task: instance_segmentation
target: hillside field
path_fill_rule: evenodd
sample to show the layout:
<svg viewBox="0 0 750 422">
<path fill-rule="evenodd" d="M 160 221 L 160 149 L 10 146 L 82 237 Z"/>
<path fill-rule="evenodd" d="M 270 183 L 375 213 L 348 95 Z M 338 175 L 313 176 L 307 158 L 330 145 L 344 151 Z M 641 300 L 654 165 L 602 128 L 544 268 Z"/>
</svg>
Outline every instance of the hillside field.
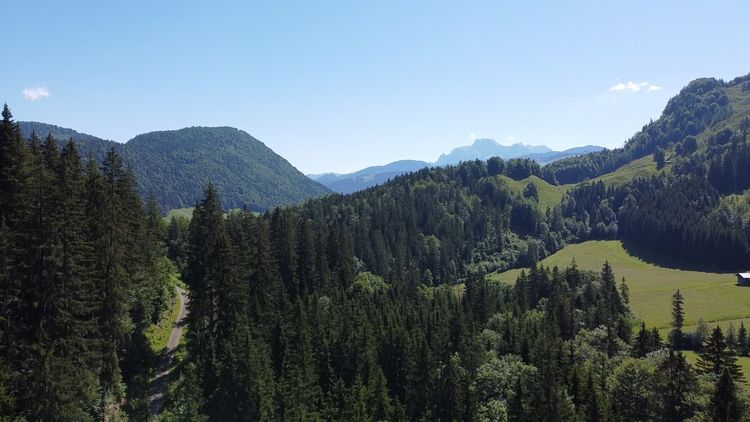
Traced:
<svg viewBox="0 0 750 422">
<path fill-rule="evenodd" d="M 656 175 L 669 169 L 669 165 L 664 168 L 665 169 L 658 170 L 652 155 L 647 155 L 622 166 L 613 172 L 601 176 L 593 179 L 594 182 L 601 181 L 605 183 L 605 185 L 621 185 L 627 183 L 637 177 L 644 177 Z"/>
<path fill-rule="evenodd" d="M 631 307 L 636 317 L 646 322 L 649 327 L 655 327 L 666 332 L 669 328 L 671 320 L 671 296 L 679 288 L 685 297 L 686 330 L 692 330 L 699 319 L 703 318 L 711 325 L 718 322 L 723 326 L 727 326 L 730 321 L 734 321 L 735 327 L 739 329 L 739 320 L 750 317 L 750 287 L 737 287 L 735 275 L 685 270 L 660 266 L 646 261 L 629 253 L 620 241 L 590 241 L 579 244 L 570 245 L 543 260 L 542 265 L 563 268 L 569 265 L 574 258 L 580 268 L 599 272 L 605 259 L 612 265 L 618 281 L 624 276 L 630 289 L 630 299 Z M 520 268 L 500 273 L 488 275 L 488 279 L 512 284 L 520 273 Z M 750 320 L 745 320 L 746 325 Z"/>
<path fill-rule="evenodd" d="M 560 204 L 564 195 L 575 185 L 553 185 L 534 175 L 518 181 L 506 176 L 499 176 L 511 189 L 521 195 L 528 184 L 531 183 L 537 187 L 539 201 L 538 202 L 538 209 L 542 212 L 546 212 L 546 210 Z"/>
<path fill-rule="evenodd" d="M 175 217 L 183 217 L 188 219 L 188 220 L 192 219 L 194 208 L 193 207 L 189 208 L 177 208 L 169 210 L 168 215 L 164 218 L 168 221 Z"/>
</svg>

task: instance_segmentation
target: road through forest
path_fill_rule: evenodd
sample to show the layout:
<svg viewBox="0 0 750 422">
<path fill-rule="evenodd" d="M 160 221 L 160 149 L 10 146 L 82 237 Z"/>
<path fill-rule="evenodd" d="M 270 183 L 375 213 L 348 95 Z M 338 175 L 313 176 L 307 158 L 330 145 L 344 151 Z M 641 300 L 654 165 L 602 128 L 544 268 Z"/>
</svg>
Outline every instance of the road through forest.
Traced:
<svg viewBox="0 0 750 422">
<path fill-rule="evenodd" d="M 161 354 L 159 364 L 156 369 L 156 376 L 152 384 L 151 393 L 149 400 L 150 419 L 154 421 L 161 412 L 165 394 L 168 383 L 169 375 L 173 367 L 176 350 L 179 345 L 183 330 L 186 318 L 186 308 L 188 300 L 186 291 L 181 288 L 176 287 L 180 304 L 180 311 L 174 325 L 166 347 Z"/>
</svg>

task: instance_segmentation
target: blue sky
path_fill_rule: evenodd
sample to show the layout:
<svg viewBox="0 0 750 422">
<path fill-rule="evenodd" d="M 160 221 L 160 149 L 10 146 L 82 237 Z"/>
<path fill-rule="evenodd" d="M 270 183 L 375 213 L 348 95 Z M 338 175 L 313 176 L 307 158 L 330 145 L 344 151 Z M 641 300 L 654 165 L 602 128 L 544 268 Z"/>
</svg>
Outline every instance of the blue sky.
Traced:
<svg viewBox="0 0 750 422">
<path fill-rule="evenodd" d="M 616 147 L 652 118 L 657 118 L 668 99 L 693 78 L 711 76 L 727 79 L 750 72 L 749 2 L 703 1 L 560 2 L 438 1 L 298 1 L 238 2 L 147 1 L 107 2 L 69 1 L 7 1 L 2 4 L 4 42 L 0 70 L 0 101 L 9 103 L 17 119 L 45 121 L 121 142 L 143 132 L 199 125 L 239 127 L 261 140 L 304 172 L 348 171 L 405 158 L 433 161 L 441 154 L 479 137 L 546 145 L 558 149 L 587 144 Z"/>
</svg>

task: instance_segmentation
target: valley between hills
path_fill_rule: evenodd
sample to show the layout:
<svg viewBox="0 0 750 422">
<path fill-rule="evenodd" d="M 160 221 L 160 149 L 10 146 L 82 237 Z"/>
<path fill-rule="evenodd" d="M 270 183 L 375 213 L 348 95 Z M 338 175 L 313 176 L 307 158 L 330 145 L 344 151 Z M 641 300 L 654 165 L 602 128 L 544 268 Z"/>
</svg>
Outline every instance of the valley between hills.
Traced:
<svg viewBox="0 0 750 422">
<path fill-rule="evenodd" d="M 235 420 L 325 420 L 605 420 L 676 420 L 708 417 L 728 399 L 731 409 L 748 408 L 750 293 L 745 273 L 750 264 L 750 75 L 728 81 L 706 78 L 693 81 L 668 102 L 660 118 L 647 124 L 619 148 L 598 150 L 542 163 L 528 156 L 479 158 L 409 170 L 352 193 L 336 194 L 306 176 L 249 134 L 230 128 L 193 128 L 144 134 L 122 145 L 39 123 L 17 123 L 6 105 L 0 132 L 0 237 L 3 325 L 0 361 L 0 416 L 76 420 Z"/>
</svg>

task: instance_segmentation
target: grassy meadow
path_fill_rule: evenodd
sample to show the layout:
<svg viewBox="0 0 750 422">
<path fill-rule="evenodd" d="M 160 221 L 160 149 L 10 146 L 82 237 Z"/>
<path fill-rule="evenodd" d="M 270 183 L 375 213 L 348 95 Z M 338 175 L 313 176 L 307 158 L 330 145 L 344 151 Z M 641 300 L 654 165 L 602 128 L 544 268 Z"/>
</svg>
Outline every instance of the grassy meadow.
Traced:
<svg viewBox="0 0 750 422">
<path fill-rule="evenodd" d="M 563 197 L 569 189 L 575 185 L 553 185 L 536 176 L 531 176 L 527 178 L 517 181 L 505 176 L 500 176 L 507 184 L 511 189 L 521 194 L 529 183 L 533 184 L 537 187 L 539 200 L 538 205 L 539 210 L 544 212 L 549 208 L 559 205 Z"/>
<path fill-rule="evenodd" d="M 592 181 L 603 181 L 607 185 L 622 185 L 637 177 L 642 177 L 654 175 L 669 170 L 669 164 L 663 170 L 657 170 L 657 167 L 652 155 L 648 155 L 635 160 L 619 168 L 615 171 L 596 178 Z"/>
<path fill-rule="evenodd" d="M 711 324 L 715 322 L 728 325 L 729 321 L 735 321 L 735 326 L 739 328 L 739 320 L 750 317 L 750 287 L 738 287 L 734 275 L 673 268 L 673 265 L 661 266 L 645 260 L 628 252 L 620 241 L 591 241 L 569 246 L 543 260 L 542 265 L 563 268 L 570 264 L 574 258 L 580 268 L 596 271 L 600 270 L 603 262 L 607 259 L 613 267 L 618 281 L 624 276 L 630 289 L 631 307 L 637 318 L 645 321 L 648 326 L 667 330 L 671 321 L 671 297 L 678 288 L 683 293 L 685 300 L 686 322 L 688 331 L 702 318 Z M 489 279 L 506 283 L 513 283 L 522 270 L 517 269 L 489 275 Z"/>
<path fill-rule="evenodd" d="M 167 222 L 174 217 L 183 217 L 188 219 L 188 220 L 192 219 L 194 208 L 178 208 L 169 210 L 169 211 L 166 217 Z"/>
</svg>

